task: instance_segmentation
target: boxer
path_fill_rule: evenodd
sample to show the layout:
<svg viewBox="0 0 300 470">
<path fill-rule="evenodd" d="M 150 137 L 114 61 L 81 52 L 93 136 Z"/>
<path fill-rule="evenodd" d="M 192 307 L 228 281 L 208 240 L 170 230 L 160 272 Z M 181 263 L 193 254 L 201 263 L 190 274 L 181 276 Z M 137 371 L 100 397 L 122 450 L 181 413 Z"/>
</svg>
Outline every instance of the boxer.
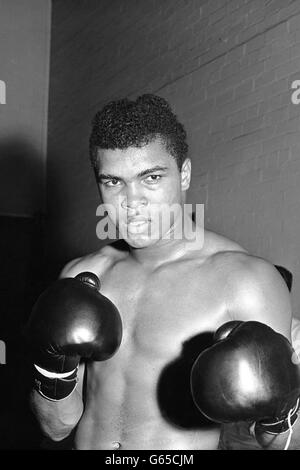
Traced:
<svg viewBox="0 0 300 470">
<path fill-rule="evenodd" d="M 161 208 L 176 205 L 184 208 L 191 177 L 191 162 L 187 154 L 186 132 L 166 101 L 156 95 L 142 95 L 134 101 L 124 99 L 108 103 L 94 118 L 90 139 L 90 155 L 102 201 L 108 209 L 108 215 L 118 229 L 120 241 L 108 244 L 95 252 L 69 262 L 61 272 L 60 279 L 73 278 L 83 272 L 92 272 L 101 280 L 101 294 L 112 302 L 120 314 L 122 325 L 122 341 L 117 351 L 108 360 L 83 360 L 77 374 L 78 384 L 70 394 L 54 401 L 42 395 L 36 387 L 32 391 L 31 404 L 45 434 L 54 441 L 61 441 L 72 433 L 74 449 L 139 450 L 176 449 L 185 450 L 218 449 L 221 423 L 214 424 L 201 410 L 193 398 L 190 386 L 190 378 L 193 365 L 200 353 L 213 343 L 213 333 L 229 321 L 259 322 L 289 341 L 291 337 L 291 309 L 289 292 L 281 276 L 273 265 L 261 258 L 253 256 L 237 243 L 219 234 L 205 229 L 203 242 L 184 231 L 181 238 L 172 236 L 183 221 L 183 211 L 174 212 L 168 225 L 158 222 Z M 284 447 L 286 439 L 279 435 L 274 446 Z M 189 220 L 195 233 L 195 223 Z"/>
</svg>

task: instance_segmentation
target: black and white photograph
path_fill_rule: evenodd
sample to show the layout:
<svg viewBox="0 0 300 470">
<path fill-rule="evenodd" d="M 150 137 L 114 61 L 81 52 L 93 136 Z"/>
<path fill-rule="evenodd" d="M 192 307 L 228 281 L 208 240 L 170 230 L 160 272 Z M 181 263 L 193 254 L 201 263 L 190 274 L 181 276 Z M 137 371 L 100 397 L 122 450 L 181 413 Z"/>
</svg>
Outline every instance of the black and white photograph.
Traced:
<svg viewBox="0 0 300 470">
<path fill-rule="evenodd" d="M 300 451 L 300 0 L 0 0 L 0 450 L 67 451 L 80 450 L 101 451 L 99 464 L 142 468 L 147 465 L 192 466 L 200 464 L 204 450 Z"/>
</svg>

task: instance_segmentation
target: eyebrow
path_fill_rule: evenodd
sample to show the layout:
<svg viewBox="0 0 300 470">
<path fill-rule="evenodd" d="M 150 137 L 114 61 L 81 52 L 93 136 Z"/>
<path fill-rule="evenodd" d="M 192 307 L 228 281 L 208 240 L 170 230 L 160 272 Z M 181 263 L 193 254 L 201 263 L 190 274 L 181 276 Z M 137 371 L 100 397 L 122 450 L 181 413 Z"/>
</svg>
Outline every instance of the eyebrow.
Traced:
<svg viewBox="0 0 300 470">
<path fill-rule="evenodd" d="M 144 170 L 140 172 L 135 176 L 138 177 L 142 177 L 157 171 L 166 172 L 164 171 L 168 170 L 168 167 L 158 166 L 154 166 L 154 167 Z M 123 179 L 119 177 L 114 175 L 108 174 L 104 174 L 102 173 L 97 176 L 98 181 L 100 181 L 108 179 L 120 180 Z"/>
</svg>

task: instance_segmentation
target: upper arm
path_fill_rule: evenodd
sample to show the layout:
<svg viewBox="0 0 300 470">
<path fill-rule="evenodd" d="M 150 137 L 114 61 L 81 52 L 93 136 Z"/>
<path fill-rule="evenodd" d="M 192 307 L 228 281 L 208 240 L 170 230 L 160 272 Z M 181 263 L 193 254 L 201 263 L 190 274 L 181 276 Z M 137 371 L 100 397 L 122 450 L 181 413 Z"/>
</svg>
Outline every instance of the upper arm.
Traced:
<svg viewBox="0 0 300 470">
<path fill-rule="evenodd" d="M 267 324 L 276 331 L 284 335 L 291 341 L 291 319 L 292 319 L 290 294 L 284 281 L 274 266 L 270 263 L 260 258 L 246 256 L 239 264 L 238 269 L 234 270 L 232 277 L 230 281 L 228 309 L 231 317 L 235 320 L 248 321 L 258 321 Z"/>
<path fill-rule="evenodd" d="M 60 279 L 68 277 L 74 277 L 81 272 L 82 272 L 82 269 L 80 268 L 81 264 L 81 258 L 78 258 L 70 261 L 64 266 L 59 275 L 59 279 Z"/>
</svg>

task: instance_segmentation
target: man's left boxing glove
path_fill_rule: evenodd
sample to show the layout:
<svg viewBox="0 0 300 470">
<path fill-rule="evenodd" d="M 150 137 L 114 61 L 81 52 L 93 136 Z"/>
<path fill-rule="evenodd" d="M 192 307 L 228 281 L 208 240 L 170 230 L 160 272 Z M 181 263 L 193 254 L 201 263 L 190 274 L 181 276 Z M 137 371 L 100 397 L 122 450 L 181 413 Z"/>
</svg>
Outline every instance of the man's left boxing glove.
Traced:
<svg viewBox="0 0 300 470">
<path fill-rule="evenodd" d="M 287 431 L 297 418 L 297 414 L 300 394 L 300 370 L 299 365 L 293 362 L 294 352 L 292 346 L 286 338 L 265 324 L 254 321 L 242 322 L 234 321 L 223 324 L 215 334 L 215 344 L 201 353 L 194 363 L 191 374 L 191 389 L 194 402 L 203 414 L 213 421 L 221 423 L 243 421 L 256 422 L 264 432 L 279 434 Z"/>
<path fill-rule="evenodd" d="M 34 367 L 34 386 L 41 395 L 50 400 L 57 401 L 65 398 L 71 394 L 76 387 L 78 366 L 81 358 L 96 361 L 103 361 L 114 355 L 120 346 L 122 335 L 122 325 L 120 315 L 115 305 L 106 297 L 99 292 L 100 282 L 95 274 L 88 272 L 84 272 L 73 278 L 66 278 L 56 281 L 39 297 L 34 306 L 24 332 L 26 341 L 33 359 Z"/>
</svg>

